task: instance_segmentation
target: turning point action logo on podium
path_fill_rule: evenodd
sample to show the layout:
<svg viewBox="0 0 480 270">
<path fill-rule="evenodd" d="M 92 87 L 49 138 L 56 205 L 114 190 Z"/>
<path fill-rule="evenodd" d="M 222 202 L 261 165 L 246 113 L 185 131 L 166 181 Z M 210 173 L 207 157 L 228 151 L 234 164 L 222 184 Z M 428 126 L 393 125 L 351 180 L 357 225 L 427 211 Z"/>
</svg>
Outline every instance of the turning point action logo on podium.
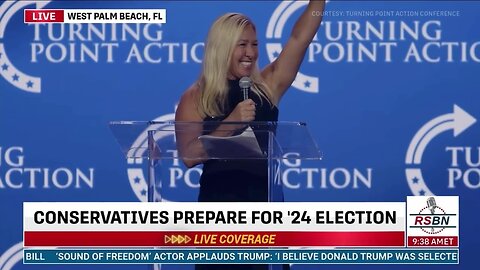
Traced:
<svg viewBox="0 0 480 270">
<path fill-rule="evenodd" d="M 201 168 L 197 167 L 187 169 L 181 165 L 181 160 L 177 159 L 179 153 L 175 152 L 166 154 L 170 154 L 174 157 L 165 161 L 170 163 L 161 165 L 164 169 L 159 168 L 156 172 L 156 179 L 157 185 L 155 191 L 155 197 L 158 202 L 159 198 L 163 201 L 182 201 L 182 198 L 165 198 L 165 191 L 160 194 L 159 189 L 164 188 L 173 189 L 177 188 L 181 185 L 185 185 L 190 189 L 195 189 L 199 187 L 198 181 L 202 172 Z M 139 201 L 147 201 L 147 180 L 146 159 L 138 158 L 129 158 L 127 171 L 129 182 L 132 189 Z M 144 156 L 147 148 L 147 132 L 146 130 L 139 134 L 132 146 L 132 148 L 138 148 L 137 151 L 136 156 Z M 161 115 L 152 121 L 162 122 L 167 121 L 174 121 L 175 117 L 175 113 Z M 154 136 L 156 141 L 164 139 L 175 140 L 175 138 L 167 138 L 166 134 L 157 131 Z M 160 126 L 157 128 L 161 128 L 164 126 Z"/>
<path fill-rule="evenodd" d="M 420 128 L 412 139 L 407 151 L 405 161 L 407 167 L 405 172 L 408 184 L 413 195 L 430 196 L 434 195 L 427 185 L 419 167 L 422 163 L 422 156 L 428 144 L 438 135 L 451 129 L 455 138 L 464 132 L 478 121 L 474 117 L 458 106 L 454 104 L 453 112 L 441 115 L 429 121 Z M 476 189 L 480 188 L 480 182 L 477 180 L 480 174 L 478 157 L 476 163 L 472 161 L 472 147 L 468 146 L 446 146 L 445 151 L 451 154 L 451 166 L 447 169 L 448 173 L 448 188 L 453 189 L 458 185 L 457 181 L 463 182 L 466 187 L 470 189 Z M 463 161 L 468 168 L 462 168 L 460 165 Z"/>
<path fill-rule="evenodd" d="M 303 165 L 301 159 L 297 159 L 299 153 L 286 153 L 284 156 L 289 158 L 281 160 L 281 177 L 284 188 L 292 190 L 303 189 L 312 189 L 316 188 L 321 189 L 331 188 L 336 189 L 347 189 L 355 190 L 361 186 L 370 189 L 372 180 L 372 169 L 367 167 L 366 172 L 356 168 L 351 171 L 347 168 L 339 167 L 328 171 L 327 168 L 309 167 Z M 179 154 L 175 152 L 170 153 L 173 159 L 166 159 L 168 163 L 161 164 L 162 169 L 156 170 L 157 176 L 156 180 L 158 184 L 155 193 L 155 198 L 160 198 L 159 189 L 163 188 L 162 196 L 162 201 L 178 201 L 178 199 L 171 198 L 168 193 L 177 189 L 190 190 L 195 190 L 200 187 L 199 180 L 202 173 L 201 167 L 186 168 L 180 159 L 176 158 Z M 141 158 L 128 158 L 127 171 L 129 182 L 132 189 L 139 201 L 147 201 L 147 172 L 145 159 Z M 144 129 L 138 136 L 131 146 L 136 150 L 135 156 L 145 156 L 145 152 L 147 148 L 147 133 Z M 154 121 L 174 121 L 175 113 L 158 116 Z M 161 139 L 173 140 L 176 138 L 165 138 L 166 134 L 156 133 L 155 138 L 157 141 Z M 185 199 L 183 191 L 181 199 Z"/>
</svg>

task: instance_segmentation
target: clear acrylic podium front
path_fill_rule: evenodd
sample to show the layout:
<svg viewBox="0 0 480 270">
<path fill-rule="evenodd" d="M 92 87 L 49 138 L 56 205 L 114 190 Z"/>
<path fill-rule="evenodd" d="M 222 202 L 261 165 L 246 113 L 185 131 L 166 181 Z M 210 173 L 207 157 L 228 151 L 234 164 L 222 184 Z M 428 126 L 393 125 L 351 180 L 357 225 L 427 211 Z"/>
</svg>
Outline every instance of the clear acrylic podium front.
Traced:
<svg viewBox="0 0 480 270">
<path fill-rule="evenodd" d="M 115 121 L 110 123 L 110 127 L 126 158 L 148 160 L 147 197 L 149 202 L 162 201 L 162 192 L 156 192 L 156 182 L 155 172 L 159 160 L 174 159 L 182 160 L 188 164 L 198 164 L 210 159 L 230 160 L 241 159 L 263 159 L 267 161 L 267 171 L 268 201 L 283 201 L 283 196 L 281 167 L 282 159 L 321 159 L 321 154 L 305 123 L 295 122 L 226 122 L 208 121 L 204 122 L 146 121 Z"/>
</svg>

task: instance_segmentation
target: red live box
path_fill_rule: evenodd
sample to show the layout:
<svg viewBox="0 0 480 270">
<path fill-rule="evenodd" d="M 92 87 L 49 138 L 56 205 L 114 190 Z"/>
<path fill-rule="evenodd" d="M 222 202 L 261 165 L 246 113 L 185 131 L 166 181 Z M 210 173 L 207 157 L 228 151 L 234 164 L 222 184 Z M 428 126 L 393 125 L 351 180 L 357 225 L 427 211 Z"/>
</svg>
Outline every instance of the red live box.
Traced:
<svg viewBox="0 0 480 270">
<path fill-rule="evenodd" d="M 64 10 L 54 9 L 25 9 L 24 12 L 24 22 L 27 23 L 60 23 L 64 21 Z"/>
</svg>

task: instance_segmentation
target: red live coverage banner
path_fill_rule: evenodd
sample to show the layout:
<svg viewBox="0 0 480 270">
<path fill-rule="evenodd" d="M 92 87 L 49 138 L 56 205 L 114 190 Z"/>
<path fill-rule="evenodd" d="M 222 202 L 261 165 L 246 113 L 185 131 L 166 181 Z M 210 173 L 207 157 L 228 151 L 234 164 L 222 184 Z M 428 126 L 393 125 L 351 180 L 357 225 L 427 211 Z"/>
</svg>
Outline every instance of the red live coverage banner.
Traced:
<svg viewBox="0 0 480 270">
<path fill-rule="evenodd" d="M 68 246 L 72 247 L 79 246 L 127 247 L 132 246 L 144 247 L 149 246 L 169 246 L 214 247 L 237 246 L 249 247 L 264 246 L 276 247 L 335 246 L 348 247 L 352 246 L 373 247 L 405 247 L 405 233 L 394 231 L 388 232 L 269 232 L 205 232 L 177 231 L 175 232 L 25 232 L 24 246 Z"/>
<path fill-rule="evenodd" d="M 64 22 L 64 10 L 60 9 L 25 9 L 24 12 L 24 22 L 27 23 L 34 23 L 32 22 L 41 23 L 52 23 L 56 22 L 59 23 Z"/>
</svg>

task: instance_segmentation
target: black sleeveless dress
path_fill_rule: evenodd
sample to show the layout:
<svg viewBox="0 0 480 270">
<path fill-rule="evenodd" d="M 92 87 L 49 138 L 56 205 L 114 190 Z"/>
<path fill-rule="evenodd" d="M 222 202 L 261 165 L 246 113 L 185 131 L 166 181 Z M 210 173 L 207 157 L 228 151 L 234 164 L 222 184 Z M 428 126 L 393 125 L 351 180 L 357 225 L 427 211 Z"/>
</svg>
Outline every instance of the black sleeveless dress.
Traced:
<svg viewBox="0 0 480 270">
<path fill-rule="evenodd" d="M 200 179 L 200 190 L 198 200 L 200 202 L 268 202 L 268 182 L 267 159 L 245 160 L 220 160 L 216 159 L 205 162 L 203 168 L 203 172 Z M 269 102 L 250 91 L 249 96 L 256 104 L 256 112 L 255 121 L 278 121 L 278 116 L 279 112 L 277 106 L 272 106 Z M 229 80 L 228 104 L 225 117 L 210 118 L 205 118 L 204 121 L 220 121 L 230 114 L 239 102 L 243 101 L 243 94 L 239 86 L 239 80 Z M 244 264 L 240 265 L 230 264 L 226 265 L 220 264 L 196 264 L 194 270 L 223 270 L 227 269 L 238 270 L 268 270 L 268 264 Z M 249 125 L 253 130 L 262 150 L 266 150 L 267 142 L 268 137 L 263 133 L 255 132 L 259 128 L 254 125 Z M 274 269 L 279 269 L 288 270 L 290 265 L 277 265 Z"/>
<path fill-rule="evenodd" d="M 268 183 L 267 160 L 220 160 L 209 160 L 204 163 L 202 175 L 200 179 L 200 189 L 198 201 L 203 202 L 264 202 L 268 201 Z M 250 91 L 249 96 L 256 104 L 256 112 L 255 121 L 278 121 L 278 109 L 266 100 L 259 97 Z M 220 121 L 231 113 L 237 104 L 243 100 L 243 94 L 240 88 L 237 80 L 229 80 L 229 86 L 227 110 L 224 118 L 205 118 L 204 121 Z M 268 137 L 264 133 L 256 132 L 255 131 L 259 127 L 251 126 L 255 133 L 260 146 L 265 151 Z"/>
</svg>

